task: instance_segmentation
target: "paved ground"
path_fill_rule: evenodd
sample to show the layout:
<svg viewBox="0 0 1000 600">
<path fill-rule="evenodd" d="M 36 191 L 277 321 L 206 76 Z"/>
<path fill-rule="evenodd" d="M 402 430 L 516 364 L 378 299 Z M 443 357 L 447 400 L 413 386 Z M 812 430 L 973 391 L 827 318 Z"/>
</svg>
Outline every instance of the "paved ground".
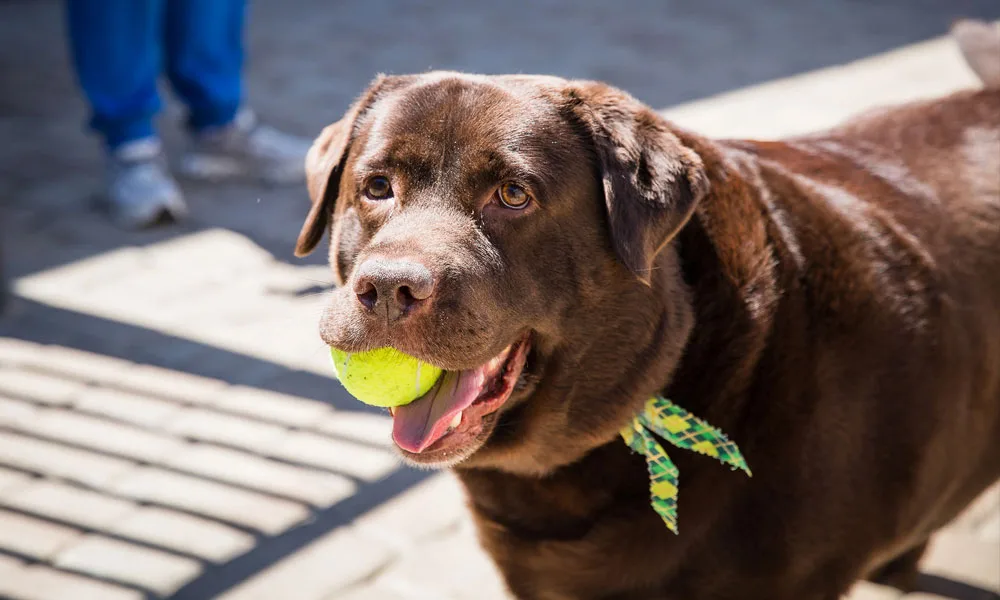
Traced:
<svg viewBox="0 0 1000 600">
<path fill-rule="evenodd" d="M 214 187 L 184 185 L 194 212 L 192 222 L 172 229 L 130 235 L 110 227 L 91 203 L 101 181 L 97 146 L 80 128 L 85 114 L 66 68 L 59 3 L 52 0 L 0 0 L 0 237 L 16 294 L 0 324 L 0 597 L 60 599 L 173 598 L 403 600 L 504 598 L 496 573 L 478 550 L 463 514 L 461 493 L 452 478 L 402 469 L 387 447 L 387 418 L 361 409 L 331 381 L 325 351 L 314 333 L 319 294 L 330 281 L 319 260 L 295 261 L 289 251 L 305 210 L 304 189 L 265 189 L 249 183 Z M 256 106 L 271 122 L 308 136 L 336 117 L 376 71 L 403 72 L 436 67 L 491 72 L 544 72 L 609 80 L 656 106 L 683 104 L 668 113 L 679 122 L 714 135 L 776 136 L 824 126 L 874 104 L 935 95 L 974 83 L 948 41 L 928 41 L 844 67 L 835 66 L 939 35 L 955 15 L 1000 17 L 997 0 L 917 0 L 781 2 L 638 2 L 512 3 L 257 0 L 252 14 L 249 85 Z M 925 588 L 950 598 L 980 600 L 1000 589 L 1000 489 L 996 488 L 938 538 L 926 564 Z M 176 105 L 164 115 L 164 137 L 177 149 Z M 851 600 L 898 597 L 876 586 L 859 586 Z M 814 73 L 735 92 L 738 87 L 806 72 Z"/>
</svg>

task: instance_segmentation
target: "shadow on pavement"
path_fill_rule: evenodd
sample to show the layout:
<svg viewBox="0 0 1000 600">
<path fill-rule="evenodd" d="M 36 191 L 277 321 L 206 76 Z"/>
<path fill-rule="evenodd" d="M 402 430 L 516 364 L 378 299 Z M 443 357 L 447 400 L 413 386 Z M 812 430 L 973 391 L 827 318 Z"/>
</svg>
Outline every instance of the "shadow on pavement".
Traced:
<svg viewBox="0 0 1000 600">
<path fill-rule="evenodd" d="M 126 414 L 103 413 L 101 407 L 72 405 L 45 393 L 0 391 L 4 419 L 0 423 L 0 468 L 26 478 L 25 490 L 32 485 L 55 486 L 65 494 L 87 494 L 92 501 L 137 503 L 132 509 L 142 511 L 148 505 L 208 523 L 203 528 L 206 538 L 214 535 L 210 528 L 227 528 L 253 537 L 249 548 L 222 561 L 207 560 L 199 553 L 119 533 L 112 527 L 99 526 L 70 510 L 67 517 L 45 506 L 0 499 L 3 511 L 22 519 L 100 536 L 113 542 L 199 564 L 201 573 L 168 597 L 197 600 L 215 597 L 299 550 L 333 530 L 348 524 L 432 474 L 400 467 L 378 443 L 342 437 L 311 425 L 284 427 L 285 436 L 308 434 L 317 443 L 332 443 L 329 452 L 344 455 L 330 462 L 314 454 L 274 453 L 263 447 L 178 430 Z M 17 319 L 0 319 L 0 338 L 15 338 L 54 348 L 70 348 L 171 370 L 182 363 L 184 372 L 222 381 L 232 386 L 247 385 L 338 407 L 331 415 L 353 415 L 368 408 L 350 399 L 334 381 L 325 377 L 139 327 L 52 307 L 14 296 Z M 207 447 L 255 468 L 295 470 L 295 474 L 347 482 L 349 490 L 327 505 L 304 502 L 295 489 L 269 489 L 265 480 L 242 481 L 239 476 L 214 476 L 200 467 L 176 463 L 170 457 L 150 458 L 149 447 L 127 447 L 74 434 L 62 435 L 44 425 L 55 418 L 84 428 L 103 423 L 110 435 L 145 436 L 154 441 L 174 443 L 181 451 Z M 308 511 L 299 521 L 284 521 L 263 531 L 252 522 L 170 497 L 150 497 L 120 484 L 129 472 L 155 471 L 162 477 L 180 477 L 180 484 L 189 481 L 238 494 L 251 494 L 257 501 L 277 501 L 283 510 L 293 505 Z M 223 426 L 238 415 L 229 408 L 189 402 L 169 391 L 140 392 L 129 383 L 118 384 L 113 375 L 101 384 L 47 364 L 43 355 L 28 372 L 60 385 L 77 385 L 88 391 L 108 389 L 140 396 L 136 402 L 176 403 L 179 411 L 208 413 Z M 139 584 L 68 565 L 53 565 L 42 559 L 41 563 L 72 574 L 136 589 L 155 597 L 162 597 Z M 127 472 L 107 481 L 96 480 L 94 473 L 75 473 L 65 461 L 85 460 L 88 465 L 119 467 Z M 387 456 L 373 469 L 351 472 L 351 464 L 377 451 Z M 40 557 L 0 543 L 0 554 L 36 564 Z M 251 422 L 274 429 L 284 424 L 253 416 Z M 11 444 L 37 449 L 33 455 L 10 453 Z"/>
<path fill-rule="evenodd" d="M 932 574 L 920 573 L 917 583 L 917 591 L 957 600 L 1000 600 L 1000 594 L 971 584 Z"/>
<path fill-rule="evenodd" d="M 269 539 L 249 552 L 223 565 L 218 566 L 171 595 L 169 600 L 199 600 L 214 598 L 297 551 L 331 531 L 350 522 L 394 497 L 402 491 L 427 478 L 430 473 L 411 469 L 402 469 L 382 480 L 367 485 L 363 492 L 350 497 L 330 508 L 316 512 L 307 524 Z M 967 600 L 993 600 L 986 598 L 977 598 Z"/>
<path fill-rule="evenodd" d="M 338 409 L 376 413 L 380 410 L 360 403 L 348 395 L 334 379 L 306 371 L 295 370 L 275 363 L 133 325 L 54 307 L 14 296 L 12 302 L 16 314 L 0 320 L 0 336 L 8 336 L 43 344 L 67 347 L 220 380 L 232 385 L 246 385 L 324 402 Z"/>
</svg>

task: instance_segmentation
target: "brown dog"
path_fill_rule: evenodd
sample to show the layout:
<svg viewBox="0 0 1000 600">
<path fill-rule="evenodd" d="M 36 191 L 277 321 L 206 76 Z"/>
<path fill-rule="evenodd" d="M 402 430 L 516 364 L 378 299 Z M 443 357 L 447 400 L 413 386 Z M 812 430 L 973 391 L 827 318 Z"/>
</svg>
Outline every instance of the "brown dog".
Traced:
<svg viewBox="0 0 1000 600">
<path fill-rule="evenodd" d="M 1000 476 L 1000 75 L 1000 35 L 986 26 L 964 24 L 957 34 L 988 88 L 877 112 L 829 132 L 782 142 L 713 141 L 682 131 L 627 95 L 600 83 L 525 76 L 484 77 L 442 72 L 377 79 L 342 120 L 324 129 L 307 160 L 312 207 L 296 250 L 308 254 L 331 229 L 331 263 L 339 283 L 320 325 L 324 342 L 350 352 L 390 345 L 448 370 L 435 390 L 394 413 L 394 439 L 408 461 L 425 466 L 454 466 L 467 488 L 481 538 L 516 596 L 526 599 L 702 599 L 835 600 L 861 577 L 890 576 L 905 585 L 929 537 Z M 645 461 L 624 445 L 618 431 L 657 391 L 726 432 L 740 446 L 755 475 L 750 480 L 708 458 L 680 450 L 670 453 L 681 472 L 680 535 L 671 534 L 650 507 Z"/>
</svg>

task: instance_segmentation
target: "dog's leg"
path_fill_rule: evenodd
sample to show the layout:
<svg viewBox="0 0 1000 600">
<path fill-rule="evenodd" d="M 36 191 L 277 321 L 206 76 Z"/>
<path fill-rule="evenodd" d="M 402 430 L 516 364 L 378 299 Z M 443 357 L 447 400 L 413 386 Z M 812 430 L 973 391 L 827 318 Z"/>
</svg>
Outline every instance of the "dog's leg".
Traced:
<svg viewBox="0 0 1000 600">
<path fill-rule="evenodd" d="M 904 592 L 916 591 L 919 571 L 919 563 L 927 547 L 927 542 L 924 543 L 902 554 L 885 564 L 868 576 L 868 580 L 877 584 L 889 586 Z"/>
</svg>

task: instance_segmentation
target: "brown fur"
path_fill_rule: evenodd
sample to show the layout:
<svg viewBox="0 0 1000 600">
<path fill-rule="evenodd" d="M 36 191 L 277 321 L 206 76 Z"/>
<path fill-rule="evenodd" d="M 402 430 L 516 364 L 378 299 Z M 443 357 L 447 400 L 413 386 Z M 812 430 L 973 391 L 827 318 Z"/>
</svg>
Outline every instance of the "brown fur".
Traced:
<svg viewBox="0 0 1000 600">
<path fill-rule="evenodd" d="M 703 599 L 835 600 L 860 578 L 886 574 L 905 585 L 928 537 L 1000 476 L 1000 86 L 878 112 L 825 133 L 779 142 L 711 141 L 668 123 L 624 93 L 598 83 L 523 76 L 487 77 L 433 73 L 378 79 L 342 121 L 324 130 L 307 164 L 314 203 L 297 251 L 310 252 L 332 221 L 331 265 L 344 286 L 334 292 L 320 329 L 325 342 L 351 352 L 389 344 L 449 369 L 468 368 L 484 361 L 527 331 L 533 340 L 527 379 L 463 454 L 407 455 L 415 463 L 455 466 L 466 487 L 482 541 L 517 597 L 527 599 Z M 681 472 L 680 536 L 669 533 L 649 506 L 645 463 L 622 443 L 616 432 L 657 391 L 727 432 L 740 446 L 755 474 L 751 480 L 693 452 L 670 452 Z M 435 295 L 408 313 L 369 314 L 360 309 L 352 285 L 361 263 L 386 260 L 417 261 L 434 273 Z M 500 182 L 523 181 L 538 201 L 522 212 L 502 210 L 489 199 Z M 362 199 L 364 177 L 387 173 L 397 197 L 388 203 Z M 978 73 L 998 68 L 971 46 Z"/>
</svg>

